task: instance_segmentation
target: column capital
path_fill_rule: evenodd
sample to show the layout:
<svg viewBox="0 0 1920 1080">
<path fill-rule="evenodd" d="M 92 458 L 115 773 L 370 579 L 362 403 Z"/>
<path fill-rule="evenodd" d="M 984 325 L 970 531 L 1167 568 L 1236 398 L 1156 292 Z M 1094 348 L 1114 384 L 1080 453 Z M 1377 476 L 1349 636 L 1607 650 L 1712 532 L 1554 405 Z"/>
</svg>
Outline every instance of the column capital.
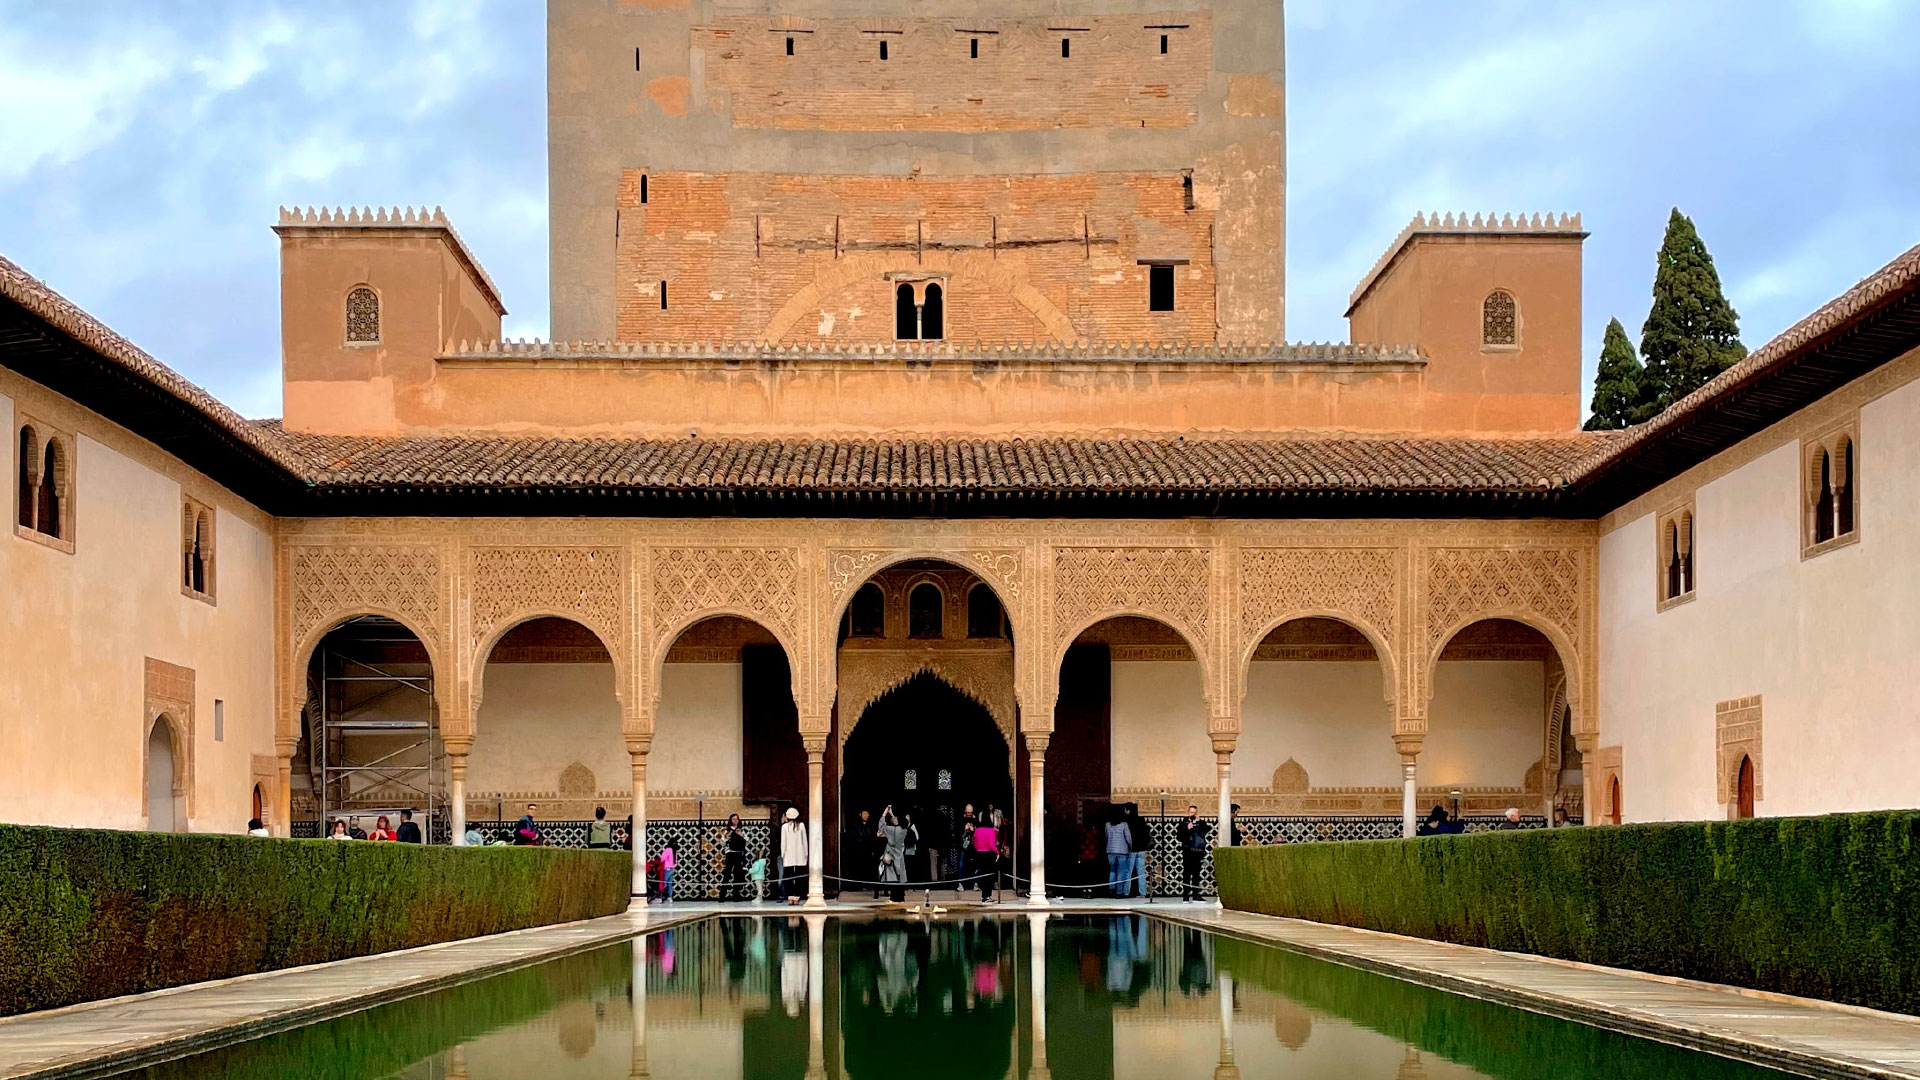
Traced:
<svg viewBox="0 0 1920 1080">
<path fill-rule="evenodd" d="M 809 763 L 823 762 L 829 740 L 828 735 L 824 733 L 818 734 L 807 733 L 803 732 L 802 739 L 804 749 L 809 758 Z"/>
<path fill-rule="evenodd" d="M 470 734 L 459 734 L 451 735 L 443 734 L 441 742 L 447 756 L 464 759 L 470 752 L 473 739 Z"/>
<path fill-rule="evenodd" d="M 1411 763 L 1421 751 L 1424 739 L 1424 733 L 1418 734 L 1395 734 L 1394 739 L 1395 749 L 1401 756 L 1404 762 Z"/>
<path fill-rule="evenodd" d="M 1212 748 L 1217 760 L 1222 763 L 1226 762 L 1237 747 L 1237 734 L 1213 733 L 1211 737 Z"/>
<path fill-rule="evenodd" d="M 1576 730 L 1573 734 L 1576 748 L 1584 755 L 1594 753 L 1598 749 L 1600 741 L 1600 733 L 1596 731 L 1586 731 Z"/>
<path fill-rule="evenodd" d="M 1043 759 L 1050 742 L 1050 732 L 1028 732 L 1024 735 L 1030 759 L 1035 760 Z"/>
<path fill-rule="evenodd" d="M 299 742 L 299 737 L 282 737 L 276 736 L 275 741 L 276 755 L 283 760 L 290 760 L 296 755 Z"/>
<path fill-rule="evenodd" d="M 625 734 L 624 739 L 628 753 L 637 759 L 643 759 L 650 751 L 652 735 L 650 731 L 643 734 L 630 732 Z"/>
</svg>

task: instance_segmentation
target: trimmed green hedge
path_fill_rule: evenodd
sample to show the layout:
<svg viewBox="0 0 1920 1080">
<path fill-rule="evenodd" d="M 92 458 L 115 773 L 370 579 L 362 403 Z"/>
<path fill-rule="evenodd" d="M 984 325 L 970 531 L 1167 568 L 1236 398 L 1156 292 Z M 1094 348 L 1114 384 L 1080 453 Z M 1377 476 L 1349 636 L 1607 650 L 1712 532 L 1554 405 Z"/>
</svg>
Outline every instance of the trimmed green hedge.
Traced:
<svg viewBox="0 0 1920 1080">
<path fill-rule="evenodd" d="M 541 925 L 619 913 L 629 904 L 630 862 L 625 853 L 537 848 L 448 848 L 382 843 L 287 840 L 218 835 L 181 835 L 0 825 L 0 1015 Z"/>
<path fill-rule="evenodd" d="M 1399 840 L 1228 848 L 1214 853 L 1221 898 L 1226 907 L 1920 1013 L 1920 812 L 1882 813 L 1521 831 Z"/>
</svg>

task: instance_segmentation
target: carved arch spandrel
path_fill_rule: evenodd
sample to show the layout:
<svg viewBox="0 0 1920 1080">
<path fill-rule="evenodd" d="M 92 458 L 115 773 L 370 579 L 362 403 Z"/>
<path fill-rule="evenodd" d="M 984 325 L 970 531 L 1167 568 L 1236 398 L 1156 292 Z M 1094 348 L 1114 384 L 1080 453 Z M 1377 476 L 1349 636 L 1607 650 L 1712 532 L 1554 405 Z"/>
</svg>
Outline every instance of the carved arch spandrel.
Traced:
<svg viewBox="0 0 1920 1080">
<path fill-rule="evenodd" d="M 1013 670 L 1015 704 L 1024 706 L 1038 699 L 1037 670 L 1046 651 L 1022 644 L 1042 640 L 1035 630 L 1037 589 L 1028 548 L 1009 545 L 956 544 L 949 546 L 916 544 L 897 546 L 828 547 L 824 553 L 826 601 L 820 605 L 814 640 L 821 643 L 814 676 L 823 710 L 834 704 L 839 687 L 836 647 L 840 622 L 856 589 L 884 571 L 905 561 L 930 560 L 945 562 L 972 573 L 995 591 L 1014 637 Z"/>
<path fill-rule="evenodd" d="M 1202 684 L 1209 708 L 1210 722 L 1222 690 L 1215 683 L 1221 665 L 1216 646 L 1221 639 L 1213 576 L 1214 552 L 1210 547 L 1174 546 L 1104 547 L 1054 547 L 1051 558 L 1048 665 L 1045 676 L 1051 691 L 1046 695 L 1048 721 L 1060 671 L 1067 649 L 1081 632 L 1106 619 L 1121 616 L 1136 616 L 1158 620 L 1181 634 L 1202 666 Z"/>
<path fill-rule="evenodd" d="M 1565 668 L 1568 699 L 1579 731 L 1597 731 L 1597 666 L 1593 661 L 1597 632 L 1597 557 L 1592 544 L 1507 544 L 1502 546 L 1429 548 L 1420 553 L 1422 660 L 1412 671 L 1411 685 L 1423 717 L 1432 692 L 1434 670 L 1446 645 L 1463 627 L 1487 619 L 1506 619 L 1526 624 L 1549 638 Z"/>
<path fill-rule="evenodd" d="M 615 692 L 625 710 L 632 655 L 627 607 L 629 552 L 625 546 L 614 544 L 582 545 L 563 544 L 472 545 L 466 550 L 464 588 L 467 615 L 466 670 L 462 683 L 467 689 L 467 698 L 459 703 L 460 713 L 470 725 L 484 694 L 484 671 L 493 646 L 509 629 L 535 618 L 562 618 L 581 624 L 597 636 L 608 651 L 615 669 Z"/>
<path fill-rule="evenodd" d="M 1368 637 L 1382 665 L 1384 698 L 1396 706 L 1400 697 L 1403 621 L 1400 617 L 1407 555 L 1402 547 L 1250 547 L 1239 550 L 1237 651 L 1232 691 L 1236 702 L 1245 700 L 1253 655 L 1267 635 L 1282 625 L 1303 618 L 1328 618 L 1347 624 Z"/>
<path fill-rule="evenodd" d="M 727 547 L 668 546 L 649 549 L 641 615 L 647 661 L 642 715 L 648 725 L 657 711 L 662 673 L 670 647 L 690 626 L 709 618 L 732 615 L 761 625 L 783 646 L 791 669 L 793 697 L 802 716 L 813 715 L 815 696 L 809 671 L 808 601 L 801 548 L 787 545 Z"/>
<path fill-rule="evenodd" d="M 277 718 L 276 739 L 291 741 L 301 737 L 300 716 L 306 702 L 306 668 L 314 649 L 328 632 L 349 619 L 371 615 L 390 618 L 404 626 L 422 642 L 437 680 L 456 680 L 453 664 L 448 556 L 441 543 L 354 542 L 296 543 L 283 546 L 284 579 L 282 616 L 285 629 L 280 688 L 283 705 Z"/>
</svg>

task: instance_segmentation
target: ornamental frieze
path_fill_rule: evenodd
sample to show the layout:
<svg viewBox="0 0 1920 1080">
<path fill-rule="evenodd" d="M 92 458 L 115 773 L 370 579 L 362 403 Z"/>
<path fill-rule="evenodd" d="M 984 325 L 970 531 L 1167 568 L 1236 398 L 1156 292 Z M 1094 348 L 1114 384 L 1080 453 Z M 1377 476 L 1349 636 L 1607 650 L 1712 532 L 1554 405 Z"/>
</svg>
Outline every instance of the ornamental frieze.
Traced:
<svg viewBox="0 0 1920 1080">
<path fill-rule="evenodd" d="M 319 545 L 297 544 L 287 548 L 289 644 L 296 648 L 315 632 L 354 615 L 384 612 L 399 618 L 431 645 L 445 642 L 443 557 L 438 543 L 353 543 Z"/>
</svg>

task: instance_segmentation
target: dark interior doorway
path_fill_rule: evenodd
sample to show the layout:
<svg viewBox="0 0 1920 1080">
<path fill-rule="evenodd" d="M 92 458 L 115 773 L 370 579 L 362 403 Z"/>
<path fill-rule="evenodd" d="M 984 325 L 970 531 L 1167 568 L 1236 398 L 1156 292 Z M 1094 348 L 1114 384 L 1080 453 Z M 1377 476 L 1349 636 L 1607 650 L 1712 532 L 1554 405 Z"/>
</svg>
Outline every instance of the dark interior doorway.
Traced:
<svg viewBox="0 0 1920 1080">
<path fill-rule="evenodd" d="M 922 672 L 869 705 L 847 739 L 840 789 L 841 829 L 848 829 L 864 808 L 876 823 L 882 810 L 891 804 L 897 812 L 910 812 L 920 828 L 924 846 L 950 849 L 958 835 L 961 809 L 970 802 L 978 813 L 997 806 L 1015 826 L 1008 744 L 985 707 L 931 674 Z M 872 877 L 841 852 L 842 875 L 860 878 Z"/>
</svg>

